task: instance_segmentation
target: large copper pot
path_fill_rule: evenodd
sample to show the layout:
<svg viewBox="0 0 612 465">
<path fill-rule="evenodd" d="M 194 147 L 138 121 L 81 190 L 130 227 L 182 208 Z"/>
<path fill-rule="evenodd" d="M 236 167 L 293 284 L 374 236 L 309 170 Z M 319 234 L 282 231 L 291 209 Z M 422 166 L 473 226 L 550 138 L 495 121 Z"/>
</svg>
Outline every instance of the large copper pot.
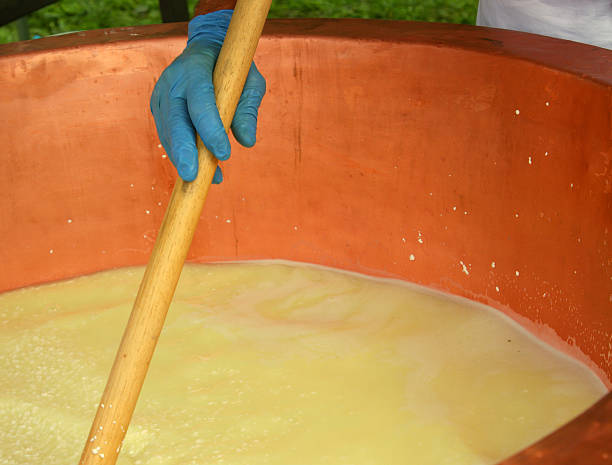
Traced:
<svg viewBox="0 0 612 465">
<path fill-rule="evenodd" d="M 225 182 L 211 189 L 189 257 L 193 262 L 278 258 L 316 263 L 381 276 L 401 278 L 488 304 L 511 316 L 541 338 L 588 364 L 610 388 L 612 367 L 612 52 L 594 47 L 516 32 L 454 25 L 353 20 L 273 20 L 268 23 L 255 59 L 268 81 L 268 92 L 261 109 L 258 142 L 250 151 L 234 145 L 232 159 L 224 164 Z M 176 175 L 158 141 L 147 101 L 157 77 L 185 45 L 185 24 L 94 31 L 0 46 L 0 291 L 122 266 L 146 263 Z M 610 393 L 589 411 L 503 464 L 604 464 L 612 462 L 612 397 Z"/>
</svg>

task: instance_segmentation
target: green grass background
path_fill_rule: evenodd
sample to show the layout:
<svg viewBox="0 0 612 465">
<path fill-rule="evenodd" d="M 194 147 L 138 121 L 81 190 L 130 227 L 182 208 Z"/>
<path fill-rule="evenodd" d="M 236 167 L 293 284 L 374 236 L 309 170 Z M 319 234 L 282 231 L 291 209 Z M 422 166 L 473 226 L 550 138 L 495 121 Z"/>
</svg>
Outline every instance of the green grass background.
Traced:
<svg viewBox="0 0 612 465">
<path fill-rule="evenodd" d="M 478 0 L 273 0 L 270 17 L 284 18 L 297 17 L 347 17 L 444 22 L 470 24 L 474 24 Z M 30 35 L 46 36 L 71 31 L 161 23 L 158 0 L 60 0 L 59 2 L 39 10 L 28 17 Z M 12 42 L 18 40 L 15 23 L 0 28 L 0 43 Z M 190 13 L 198 0 L 188 0 Z"/>
</svg>

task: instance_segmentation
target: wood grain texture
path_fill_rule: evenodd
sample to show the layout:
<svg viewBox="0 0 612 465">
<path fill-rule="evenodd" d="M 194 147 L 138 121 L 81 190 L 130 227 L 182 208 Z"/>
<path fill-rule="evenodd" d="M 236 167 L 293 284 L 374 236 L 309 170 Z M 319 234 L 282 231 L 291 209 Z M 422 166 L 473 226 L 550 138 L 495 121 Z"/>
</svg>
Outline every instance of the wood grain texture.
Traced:
<svg viewBox="0 0 612 465">
<path fill-rule="evenodd" d="M 199 169 L 197 179 L 190 183 L 177 180 L 135 302 L 79 463 L 83 465 L 111 465 L 115 463 L 127 430 L 170 304 L 201 213 L 202 208 L 218 162 L 198 137 Z M 240 0 L 236 6 L 213 76 L 217 104 L 225 129 L 229 128 L 238 101 L 272 0 Z"/>
</svg>

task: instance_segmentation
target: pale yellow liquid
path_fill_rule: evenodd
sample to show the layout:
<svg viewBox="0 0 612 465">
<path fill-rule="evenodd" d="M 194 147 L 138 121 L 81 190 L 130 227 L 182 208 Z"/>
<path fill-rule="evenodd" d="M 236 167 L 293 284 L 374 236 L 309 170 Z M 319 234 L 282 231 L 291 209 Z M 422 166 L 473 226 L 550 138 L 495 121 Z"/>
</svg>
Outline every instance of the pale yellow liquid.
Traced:
<svg viewBox="0 0 612 465">
<path fill-rule="evenodd" d="M 496 312 L 435 295 L 420 293 L 406 286 L 321 269 L 273 264 L 186 266 L 122 450 L 118 464 L 175 465 L 303 465 L 445 465 L 493 463 L 530 444 L 580 413 L 607 391 L 601 382 L 585 367 L 543 346 Z M 76 464 L 83 446 L 142 275 L 142 268 L 130 268 L 0 295 L 0 464 Z"/>
</svg>

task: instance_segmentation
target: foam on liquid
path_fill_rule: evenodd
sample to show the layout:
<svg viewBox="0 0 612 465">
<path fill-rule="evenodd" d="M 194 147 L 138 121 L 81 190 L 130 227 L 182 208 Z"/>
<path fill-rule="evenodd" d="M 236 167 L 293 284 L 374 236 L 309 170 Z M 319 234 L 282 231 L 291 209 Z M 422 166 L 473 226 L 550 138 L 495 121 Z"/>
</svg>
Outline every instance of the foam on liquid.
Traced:
<svg viewBox="0 0 612 465">
<path fill-rule="evenodd" d="M 573 418 L 603 395 L 607 389 L 587 368 L 548 348 L 495 311 L 398 284 L 309 266 L 252 263 L 216 265 L 186 265 L 119 458 L 118 465 L 226 464 L 231 465 L 371 465 L 375 464 L 460 465 L 492 464 L 526 446 Z M 127 268 L 0 295 L 0 465 L 77 463 L 132 305 L 144 269 Z"/>
</svg>

